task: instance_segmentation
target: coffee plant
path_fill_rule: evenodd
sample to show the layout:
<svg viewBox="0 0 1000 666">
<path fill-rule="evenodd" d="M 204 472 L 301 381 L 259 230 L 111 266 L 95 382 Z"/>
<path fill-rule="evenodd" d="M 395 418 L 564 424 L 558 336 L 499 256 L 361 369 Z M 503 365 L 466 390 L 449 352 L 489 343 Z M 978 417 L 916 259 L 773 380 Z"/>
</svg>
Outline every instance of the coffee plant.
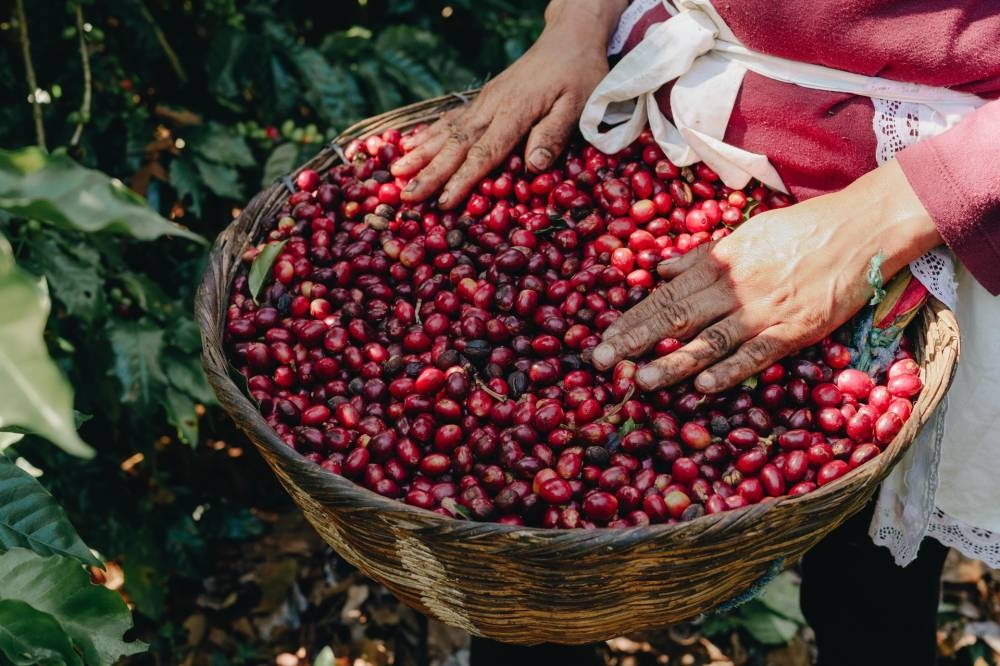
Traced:
<svg viewBox="0 0 1000 666">
<path fill-rule="evenodd" d="M 285 502 L 260 461 L 250 456 L 230 460 L 222 479 L 209 461 L 223 439 L 236 437 L 203 378 L 199 361 L 200 341 L 191 309 L 209 240 L 253 194 L 315 153 L 331 136 L 357 120 L 405 103 L 473 86 L 502 69 L 529 45 L 540 26 L 542 2 L 524 0 L 444 3 L 427 1 L 338 3 L 337 11 L 318 13 L 306 2 L 156 1 L 19 1 L 7 4 L 0 19 L 0 149 L 0 451 L 0 663 L 105 664 L 146 647 L 131 638 L 140 634 L 173 660 L 169 592 L 204 577 L 215 543 L 254 536 L 264 529 L 249 507 Z M 132 621 L 119 593 L 91 584 L 84 567 L 99 581 L 101 562 L 120 563 L 137 627 L 126 636 Z"/>
<path fill-rule="evenodd" d="M 133 652 L 135 663 L 180 663 L 185 658 L 184 631 L 175 613 L 180 599 L 197 595 L 224 545 L 257 537 L 268 529 L 256 510 L 288 507 L 288 500 L 257 455 L 243 454 L 239 438 L 205 382 L 199 362 L 200 340 L 191 309 L 210 241 L 255 193 L 303 162 L 350 123 L 403 104 L 479 85 L 518 57 L 539 32 L 545 0 L 343 0 L 321 11 L 305 0 L 11 0 L 0 9 L 0 432 L 0 663 L 109 664 Z M 763 645 L 786 643 L 804 624 L 795 604 L 796 589 L 783 579 L 760 598 L 706 623 L 704 632 L 722 635 L 738 627 Z M 118 592 L 91 584 L 105 579 L 101 563 L 115 563 L 125 574 Z M 257 663 L 253 654 L 236 651 L 216 663 Z"/>
</svg>

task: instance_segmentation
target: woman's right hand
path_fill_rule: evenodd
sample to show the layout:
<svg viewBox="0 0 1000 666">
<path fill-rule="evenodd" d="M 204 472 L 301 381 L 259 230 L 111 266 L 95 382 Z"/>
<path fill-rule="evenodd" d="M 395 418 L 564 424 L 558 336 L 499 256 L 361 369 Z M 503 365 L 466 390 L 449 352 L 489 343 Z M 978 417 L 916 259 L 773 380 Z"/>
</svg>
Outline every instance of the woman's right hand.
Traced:
<svg viewBox="0 0 1000 666">
<path fill-rule="evenodd" d="M 623 0 L 553 0 L 546 11 L 546 28 L 533 46 L 510 67 L 488 83 L 472 103 L 447 113 L 434 124 L 410 138 L 409 152 L 392 166 L 392 173 L 399 177 L 413 177 L 402 196 L 408 202 L 422 201 L 441 190 L 438 205 L 446 210 L 464 200 L 478 182 L 497 166 L 529 131 L 525 159 L 529 170 L 544 171 L 562 151 L 590 94 L 608 71 L 606 45 L 611 33 L 627 3 Z"/>
</svg>

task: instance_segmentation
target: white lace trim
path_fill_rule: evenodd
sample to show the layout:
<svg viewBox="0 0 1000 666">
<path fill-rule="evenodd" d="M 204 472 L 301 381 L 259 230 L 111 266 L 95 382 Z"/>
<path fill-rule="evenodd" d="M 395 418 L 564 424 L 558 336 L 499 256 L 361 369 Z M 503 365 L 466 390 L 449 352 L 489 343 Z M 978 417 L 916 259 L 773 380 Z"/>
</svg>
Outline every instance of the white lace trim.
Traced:
<svg viewBox="0 0 1000 666">
<path fill-rule="evenodd" d="M 958 302 L 958 286 L 953 254 L 945 247 L 939 247 L 931 250 L 909 264 L 912 273 L 928 290 L 932 294 L 953 310 L 957 310 Z"/>
<path fill-rule="evenodd" d="M 614 33 L 608 43 L 608 56 L 620 54 L 628 38 L 637 24 L 646 13 L 658 5 L 663 4 L 665 0 L 635 0 L 626 8 L 621 17 Z"/>
<path fill-rule="evenodd" d="M 939 132 L 945 128 L 935 126 L 933 110 L 924 105 L 872 97 L 874 110 L 873 119 L 873 130 L 877 139 L 876 156 L 877 164 L 882 165 L 894 158 L 897 152 L 927 137 Z M 957 285 L 953 260 L 948 250 L 942 247 L 930 251 L 910 264 L 911 272 L 934 296 L 954 310 L 957 305 Z"/>
<path fill-rule="evenodd" d="M 883 484 L 870 531 L 873 541 L 890 549 L 897 564 L 904 566 L 915 559 L 923 536 L 930 536 L 970 557 L 978 559 L 995 568 L 1000 567 L 1000 534 L 970 525 L 951 516 L 935 505 L 947 400 L 943 400 L 940 407 L 912 445 L 911 449 Z M 877 142 L 876 158 L 879 165 L 889 161 L 901 150 L 946 129 L 930 108 L 919 104 L 872 98 L 874 108 L 873 127 Z M 946 248 L 940 246 L 910 263 L 911 272 L 933 295 L 954 310 L 957 306 L 957 284 L 954 257 Z"/>
<path fill-rule="evenodd" d="M 907 565 L 917 557 L 921 542 L 926 534 L 931 517 L 936 510 L 935 497 L 937 492 L 941 452 L 948 401 L 947 396 L 942 400 L 926 426 L 922 429 L 908 451 L 882 484 L 869 532 L 874 543 L 888 548 L 893 555 L 895 562 L 901 566 Z"/>
<path fill-rule="evenodd" d="M 920 137 L 920 105 L 894 100 L 889 100 L 872 97 L 874 107 L 873 128 L 877 140 L 876 157 L 877 164 L 881 165 L 893 159 L 897 152 L 917 142 Z"/>
<path fill-rule="evenodd" d="M 980 560 L 990 567 L 995 569 L 1000 568 L 1000 535 L 965 523 L 947 514 L 939 508 L 935 508 L 927 528 L 927 535 L 934 538 L 943 544 L 957 549 L 966 556 Z"/>
</svg>

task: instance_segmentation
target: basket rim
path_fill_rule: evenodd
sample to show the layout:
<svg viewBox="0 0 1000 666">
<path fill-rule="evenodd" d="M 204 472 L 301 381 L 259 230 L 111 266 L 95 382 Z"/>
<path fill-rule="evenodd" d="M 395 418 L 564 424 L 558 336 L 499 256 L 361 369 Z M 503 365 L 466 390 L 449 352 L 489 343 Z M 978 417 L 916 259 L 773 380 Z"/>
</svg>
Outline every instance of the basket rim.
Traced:
<svg viewBox="0 0 1000 666">
<path fill-rule="evenodd" d="M 870 477 L 862 482 L 865 487 L 897 463 L 914 438 L 904 441 L 905 428 L 874 460 L 851 470 L 841 477 L 806 494 L 773 498 L 741 508 L 703 516 L 686 522 L 620 528 L 568 529 L 525 526 L 451 518 L 380 495 L 347 478 L 324 469 L 284 443 L 267 423 L 246 390 L 237 385 L 232 377 L 239 376 L 222 348 L 224 311 L 213 317 L 210 294 L 215 286 L 228 297 L 232 285 L 217 280 L 216 262 L 226 249 L 219 243 L 230 229 L 239 223 L 238 219 L 225 227 L 215 239 L 197 295 L 195 307 L 203 342 L 202 361 L 209 382 L 227 413 L 257 446 L 264 446 L 284 463 L 288 471 L 316 477 L 333 490 L 364 503 L 366 507 L 412 520 L 423 530 L 442 527 L 458 537 L 487 533 L 531 538 L 564 545 L 593 541 L 599 534 L 607 547 L 624 546 L 666 536 L 682 537 L 694 523 L 710 532 L 713 526 L 725 521 L 730 529 L 738 517 L 740 525 L 749 525 L 769 512 L 789 510 L 825 502 L 840 494 L 862 476 Z M 342 145 L 365 134 L 374 126 L 405 117 L 408 112 L 419 111 L 434 114 L 468 102 L 479 90 L 470 90 L 402 107 L 357 123 L 340 134 L 311 161 L 292 170 L 291 177 L 321 158 L 344 159 Z M 927 304 L 932 316 L 957 328 L 954 312 L 932 296 Z M 288 186 L 279 180 L 258 193 L 239 215 L 242 219 L 255 201 Z M 954 377 L 959 349 L 956 341 L 953 361 L 941 395 L 946 391 Z M 220 366 L 213 357 L 213 352 L 224 361 Z M 914 407 L 929 393 L 924 390 Z M 213 327 L 215 344 L 208 334 Z"/>
</svg>

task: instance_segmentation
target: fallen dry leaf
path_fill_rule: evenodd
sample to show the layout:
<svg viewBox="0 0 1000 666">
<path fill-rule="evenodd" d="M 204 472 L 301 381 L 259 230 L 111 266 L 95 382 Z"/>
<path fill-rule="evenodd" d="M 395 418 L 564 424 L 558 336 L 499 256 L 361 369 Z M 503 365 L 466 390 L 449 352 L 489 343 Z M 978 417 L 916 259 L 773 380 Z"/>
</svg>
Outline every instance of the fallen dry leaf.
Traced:
<svg viewBox="0 0 1000 666">
<path fill-rule="evenodd" d="M 712 666 L 733 666 L 733 662 L 713 643 L 706 638 L 700 638 L 699 643 L 705 648 L 707 655 L 711 661 Z"/>
<path fill-rule="evenodd" d="M 285 559 L 280 561 L 264 563 L 255 573 L 256 583 L 261 591 L 261 599 L 252 612 L 267 614 L 271 613 L 288 598 L 291 588 L 295 584 L 298 572 L 298 563 L 293 559 Z"/>
<path fill-rule="evenodd" d="M 766 666 L 809 666 L 810 662 L 809 648 L 806 643 L 796 636 L 788 645 L 769 650 L 765 659 Z"/>
<path fill-rule="evenodd" d="M 187 632 L 187 640 L 186 642 L 189 647 L 193 647 L 201 643 L 206 633 L 207 620 L 204 614 L 199 613 L 190 616 L 182 623 Z"/>
<path fill-rule="evenodd" d="M 987 574 L 987 567 L 980 561 L 967 558 L 953 550 L 947 558 L 942 575 L 942 582 L 956 584 L 975 584 Z"/>
</svg>

